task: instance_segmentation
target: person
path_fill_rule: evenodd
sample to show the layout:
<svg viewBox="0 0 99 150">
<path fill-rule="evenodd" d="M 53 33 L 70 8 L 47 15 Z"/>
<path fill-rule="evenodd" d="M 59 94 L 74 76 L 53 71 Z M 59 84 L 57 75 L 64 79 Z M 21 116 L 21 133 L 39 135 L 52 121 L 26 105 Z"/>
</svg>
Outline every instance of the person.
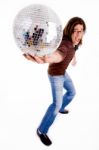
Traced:
<svg viewBox="0 0 99 150">
<path fill-rule="evenodd" d="M 76 65 L 76 57 L 75 55 L 76 51 L 82 43 L 83 36 L 86 30 L 86 25 L 83 19 L 79 17 L 72 17 L 67 23 L 63 31 L 63 37 L 60 45 L 55 52 L 54 52 L 49 56 L 45 56 L 41 58 L 37 56 L 32 56 L 28 54 L 24 54 L 24 55 L 27 59 L 41 64 L 44 63 L 49 63 L 48 72 L 49 82 L 50 80 L 51 85 L 53 101 L 48 108 L 37 130 L 37 134 L 44 145 L 48 146 L 52 144 L 52 142 L 48 136 L 47 134 L 49 129 L 53 123 L 58 113 L 67 114 L 69 111 L 66 109 L 65 109 L 67 105 L 71 102 L 74 97 L 76 93 L 74 85 L 72 80 L 67 72 L 68 65 L 69 65 L 71 61 L 72 65 Z M 63 88 L 66 91 L 64 95 L 63 94 Z"/>
</svg>

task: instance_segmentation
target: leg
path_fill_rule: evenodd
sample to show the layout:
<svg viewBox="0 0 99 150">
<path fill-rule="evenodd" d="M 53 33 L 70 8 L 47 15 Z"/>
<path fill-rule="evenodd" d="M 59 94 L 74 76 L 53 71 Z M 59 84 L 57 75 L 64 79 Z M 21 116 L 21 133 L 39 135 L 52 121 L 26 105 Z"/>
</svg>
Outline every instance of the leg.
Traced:
<svg viewBox="0 0 99 150">
<path fill-rule="evenodd" d="M 62 76 L 49 76 L 50 81 L 52 90 L 53 102 L 48 108 L 42 121 L 39 127 L 40 128 L 38 128 L 41 133 L 45 134 L 49 131 L 48 130 L 52 124 L 55 119 L 56 116 L 60 109 L 62 105 L 63 89 L 64 77 Z"/>
<path fill-rule="evenodd" d="M 71 79 L 67 73 L 66 73 L 64 77 L 65 79 L 64 83 L 64 87 L 66 90 L 66 92 L 63 97 L 63 102 L 62 106 L 60 110 L 60 112 L 65 110 L 63 109 L 71 102 L 74 97 L 76 92 L 75 93 L 75 88 Z"/>
</svg>

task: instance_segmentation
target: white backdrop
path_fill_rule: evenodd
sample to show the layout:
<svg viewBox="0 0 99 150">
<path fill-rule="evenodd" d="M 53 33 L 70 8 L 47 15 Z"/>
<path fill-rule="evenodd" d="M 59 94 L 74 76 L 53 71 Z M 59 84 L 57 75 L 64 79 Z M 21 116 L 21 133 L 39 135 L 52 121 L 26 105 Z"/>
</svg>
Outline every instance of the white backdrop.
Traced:
<svg viewBox="0 0 99 150">
<path fill-rule="evenodd" d="M 28 61 L 23 57 L 21 52 L 16 45 L 13 36 L 13 22 L 14 18 L 21 8 L 34 3 L 38 3 L 47 5 L 54 9 L 59 16 L 62 22 L 63 27 L 71 17 L 77 16 L 81 17 L 85 20 L 87 27 L 87 31 L 84 37 L 83 44 L 81 48 L 77 52 L 77 66 L 75 67 L 69 66 L 68 71 L 72 78 L 76 87 L 77 94 L 73 101 L 68 107 L 70 111 L 70 115 L 63 115 L 59 114 L 56 119 L 52 127 L 50 128 L 49 135 L 53 142 L 52 146 L 48 149 L 55 150 L 63 148 L 67 150 L 99 150 L 99 116 L 98 118 L 99 110 L 99 96 L 98 92 L 99 86 L 99 81 L 98 79 L 99 73 L 99 16 L 98 18 L 99 11 L 98 0 L 74 0 L 76 1 L 71 0 L 67 1 L 59 0 L 21 0 L 13 1 L 1 0 L 0 3 L 0 150 L 29 150 L 38 149 L 44 150 L 48 148 L 41 143 L 38 138 L 36 134 L 36 130 L 48 106 L 51 102 L 51 93 L 50 86 L 47 75 L 47 70 L 48 64 L 40 65 L 36 64 L 32 62 Z"/>
</svg>

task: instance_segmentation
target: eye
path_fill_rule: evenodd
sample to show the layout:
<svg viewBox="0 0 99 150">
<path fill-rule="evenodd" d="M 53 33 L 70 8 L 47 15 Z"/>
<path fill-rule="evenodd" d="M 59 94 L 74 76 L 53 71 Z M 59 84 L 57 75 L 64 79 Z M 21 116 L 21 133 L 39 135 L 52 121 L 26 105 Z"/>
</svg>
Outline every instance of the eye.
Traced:
<svg viewBox="0 0 99 150">
<path fill-rule="evenodd" d="M 74 33 L 83 33 L 83 30 L 78 31 L 80 30 L 74 30 Z"/>
</svg>

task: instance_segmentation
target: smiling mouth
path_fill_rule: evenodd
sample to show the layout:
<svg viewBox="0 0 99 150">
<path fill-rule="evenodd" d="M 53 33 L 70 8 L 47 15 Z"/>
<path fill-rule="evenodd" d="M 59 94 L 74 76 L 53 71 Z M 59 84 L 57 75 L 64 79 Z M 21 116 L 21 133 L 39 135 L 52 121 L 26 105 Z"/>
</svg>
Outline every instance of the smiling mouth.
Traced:
<svg viewBox="0 0 99 150">
<path fill-rule="evenodd" d="M 79 43 L 80 41 L 80 39 L 76 39 L 75 41 Z"/>
</svg>

